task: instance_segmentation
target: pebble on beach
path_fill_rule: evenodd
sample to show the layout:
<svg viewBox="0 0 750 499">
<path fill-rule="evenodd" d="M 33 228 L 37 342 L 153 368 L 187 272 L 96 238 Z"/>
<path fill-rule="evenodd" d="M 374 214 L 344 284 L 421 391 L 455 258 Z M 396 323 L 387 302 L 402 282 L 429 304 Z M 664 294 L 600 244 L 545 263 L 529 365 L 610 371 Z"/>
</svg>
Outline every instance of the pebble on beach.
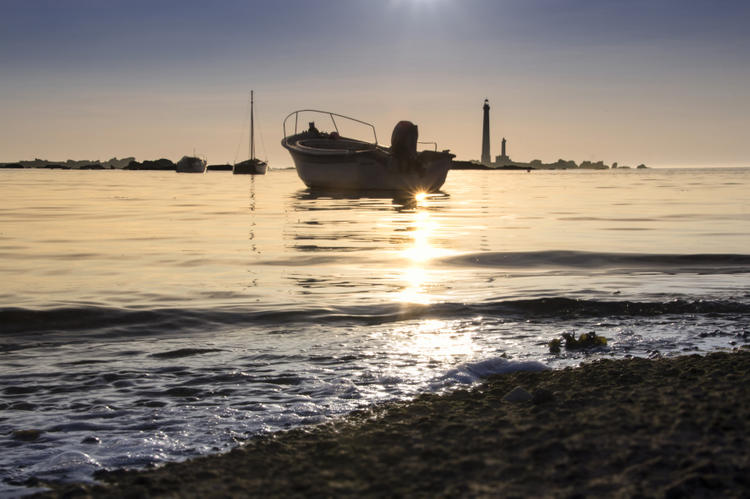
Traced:
<svg viewBox="0 0 750 499">
<path fill-rule="evenodd" d="M 531 401 L 534 397 L 529 392 L 520 386 L 516 386 L 508 393 L 503 397 L 503 401 L 514 403 L 519 403 Z"/>
</svg>

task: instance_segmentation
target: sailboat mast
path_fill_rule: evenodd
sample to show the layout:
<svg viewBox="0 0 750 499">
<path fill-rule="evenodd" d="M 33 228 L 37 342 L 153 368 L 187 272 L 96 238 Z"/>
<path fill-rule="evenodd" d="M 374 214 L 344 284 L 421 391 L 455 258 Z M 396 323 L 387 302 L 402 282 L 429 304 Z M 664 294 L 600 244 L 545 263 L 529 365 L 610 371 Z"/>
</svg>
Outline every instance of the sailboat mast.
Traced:
<svg viewBox="0 0 750 499">
<path fill-rule="evenodd" d="M 252 89 L 251 92 L 251 101 L 250 132 L 250 160 L 255 159 L 254 152 L 254 114 L 253 110 L 254 104 L 254 97 Z"/>
</svg>

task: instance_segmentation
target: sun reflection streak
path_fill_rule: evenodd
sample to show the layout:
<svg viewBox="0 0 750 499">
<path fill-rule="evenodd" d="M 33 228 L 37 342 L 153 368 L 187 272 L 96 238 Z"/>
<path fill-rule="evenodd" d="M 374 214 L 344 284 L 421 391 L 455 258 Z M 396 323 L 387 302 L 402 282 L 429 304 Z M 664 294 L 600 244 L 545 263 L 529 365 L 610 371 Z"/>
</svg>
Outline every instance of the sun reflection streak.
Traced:
<svg viewBox="0 0 750 499">
<path fill-rule="evenodd" d="M 423 286 L 427 279 L 425 269 L 417 266 L 413 266 L 404 270 L 401 278 L 406 282 L 406 286 L 399 294 L 399 301 L 405 303 L 414 303 L 426 305 L 430 303 L 431 299 L 425 291 Z"/>
<path fill-rule="evenodd" d="M 414 226 L 412 234 L 413 244 L 404 251 L 404 255 L 410 260 L 417 263 L 425 262 L 434 258 L 440 253 L 431 243 L 431 237 L 437 227 L 437 223 L 431 220 L 429 213 L 426 211 L 420 211 L 415 214 Z"/>
<path fill-rule="evenodd" d="M 451 251 L 436 247 L 434 243 L 435 234 L 439 229 L 439 224 L 431 215 L 429 211 L 430 195 L 426 193 L 415 193 L 416 210 L 410 214 L 413 218 L 410 222 L 408 229 L 412 242 L 409 246 L 401 251 L 402 255 L 408 262 L 407 266 L 399 271 L 401 280 L 406 284 L 398 294 L 398 301 L 404 303 L 428 304 L 435 300 L 428 289 L 440 286 L 436 276 L 441 273 L 428 268 L 429 263 L 439 257 L 451 253 Z"/>
</svg>

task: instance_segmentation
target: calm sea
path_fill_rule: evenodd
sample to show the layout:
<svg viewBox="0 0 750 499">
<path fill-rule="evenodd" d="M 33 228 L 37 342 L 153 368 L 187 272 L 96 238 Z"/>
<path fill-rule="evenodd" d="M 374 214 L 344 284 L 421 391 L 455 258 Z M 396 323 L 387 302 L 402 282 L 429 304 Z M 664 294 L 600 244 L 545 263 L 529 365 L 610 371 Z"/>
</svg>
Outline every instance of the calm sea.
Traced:
<svg viewBox="0 0 750 499">
<path fill-rule="evenodd" d="M 750 169 L 532 172 L 452 171 L 441 193 L 416 199 L 315 193 L 306 190 L 293 170 L 277 170 L 256 178 L 219 172 L 196 175 L 169 172 L 0 170 L 0 496 L 27 492 L 19 485 L 30 477 L 81 480 L 100 468 L 136 467 L 225 450 L 256 434 L 318 422 L 373 404 L 471 384 L 490 374 L 516 369 L 557 368 L 600 357 L 663 356 L 727 349 L 749 343 L 750 322 Z M 550 353 L 546 343 L 562 334 L 592 331 L 609 339 L 608 346 L 597 351 Z M 36 439 L 22 439 L 19 430 L 41 430 Z"/>
</svg>

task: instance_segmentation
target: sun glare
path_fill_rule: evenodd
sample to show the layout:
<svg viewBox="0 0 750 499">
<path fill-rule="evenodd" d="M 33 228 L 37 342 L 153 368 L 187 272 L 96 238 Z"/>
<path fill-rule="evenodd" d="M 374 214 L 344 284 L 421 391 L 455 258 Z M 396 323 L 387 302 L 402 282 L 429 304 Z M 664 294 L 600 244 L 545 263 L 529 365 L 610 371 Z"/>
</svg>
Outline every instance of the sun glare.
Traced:
<svg viewBox="0 0 750 499">
<path fill-rule="evenodd" d="M 427 275 L 425 269 L 415 266 L 409 268 L 404 271 L 401 277 L 405 284 L 405 286 L 399 294 L 399 301 L 403 303 L 413 303 L 425 305 L 430 303 L 430 296 L 425 292 L 424 285 L 427 279 Z"/>
<path fill-rule="evenodd" d="M 404 255 L 413 262 L 425 262 L 439 255 L 440 251 L 431 244 L 431 235 L 437 227 L 436 223 L 432 221 L 427 211 L 421 211 L 415 214 L 414 225 L 414 229 L 412 233 L 413 244 L 404 251 Z"/>
<path fill-rule="evenodd" d="M 455 324 L 440 320 L 425 320 L 415 326 L 411 324 L 406 328 L 395 331 L 393 348 L 410 352 L 419 352 L 423 358 L 440 361 L 448 361 L 467 357 L 473 354 L 477 347 L 474 341 L 474 331 L 467 331 L 457 332 Z"/>
<path fill-rule="evenodd" d="M 437 258 L 454 253 L 450 250 L 438 247 L 435 243 L 435 237 L 439 230 L 439 223 L 425 207 L 429 202 L 429 197 L 425 192 L 414 195 L 418 202 L 417 211 L 407 214 L 413 218 L 409 220 L 408 231 L 412 242 L 400 252 L 406 261 L 405 268 L 399 270 L 400 279 L 404 284 L 396 299 L 403 303 L 411 303 L 428 304 L 435 300 L 434 291 L 443 288 L 439 271 L 433 268 L 429 268 L 431 262 Z"/>
<path fill-rule="evenodd" d="M 445 2 L 447 0 L 390 0 L 390 6 L 394 6 L 396 7 L 404 5 L 415 6 L 420 6 L 429 5 L 427 6 L 435 5 L 439 3 Z"/>
</svg>

